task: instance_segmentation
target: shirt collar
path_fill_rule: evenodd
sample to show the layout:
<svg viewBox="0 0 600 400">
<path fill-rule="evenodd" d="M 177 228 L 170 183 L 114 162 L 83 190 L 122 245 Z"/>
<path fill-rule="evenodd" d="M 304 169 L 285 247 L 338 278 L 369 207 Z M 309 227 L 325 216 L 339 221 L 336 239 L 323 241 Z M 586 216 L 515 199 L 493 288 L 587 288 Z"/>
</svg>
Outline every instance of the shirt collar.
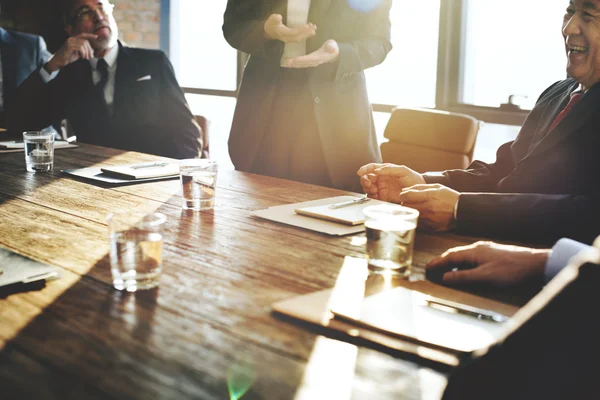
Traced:
<svg viewBox="0 0 600 400">
<path fill-rule="evenodd" d="M 111 69 L 115 66 L 117 59 L 119 46 L 115 45 L 110 49 L 107 52 L 103 58 L 104 58 L 107 64 L 109 69 Z M 97 63 L 99 59 L 100 58 L 94 58 L 89 60 L 91 66 L 93 70 L 96 70 Z"/>
</svg>

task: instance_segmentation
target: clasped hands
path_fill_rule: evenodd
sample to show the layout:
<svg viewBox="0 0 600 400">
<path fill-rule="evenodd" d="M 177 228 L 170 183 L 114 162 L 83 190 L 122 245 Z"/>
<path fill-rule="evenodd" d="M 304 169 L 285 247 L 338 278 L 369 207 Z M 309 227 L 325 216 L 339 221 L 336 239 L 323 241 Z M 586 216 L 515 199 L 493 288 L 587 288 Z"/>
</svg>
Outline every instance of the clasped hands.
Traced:
<svg viewBox="0 0 600 400">
<path fill-rule="evenodd" d="M 360 182 L 364 192 L 371 198 L 392 202 L 416 209 L 420 212 L 419 219 L 419 227 L 427 230 L 440 232 L 452 229 L 454 222 L 454 209 L 460 193 L 440 184 L 427 184 L 421 174 L 407 167 L 393 164 L 379 164 L 373 163 L 361 167 L 357 173 L 360 177 Z"/>
<path fill-rule="evenodd" d="M 303 41 L 311 37 L 315 36 L 317 28 L 315 24 L 309 23 L 291 28 L 283 24 L 283 17 L 279 14 L 272 14 L 266 21 L 264 25 L 264 35 L 267 40 L 278 40 L 286 43 Z M 309 54 L 285 60 L 285 67 L 292 68 L 305 68 L 316 67 L 323 64 L 335 61 L 339 56 L 339 46 L 335 40 L 329 39 L 319 49 Z"/>
</svg>

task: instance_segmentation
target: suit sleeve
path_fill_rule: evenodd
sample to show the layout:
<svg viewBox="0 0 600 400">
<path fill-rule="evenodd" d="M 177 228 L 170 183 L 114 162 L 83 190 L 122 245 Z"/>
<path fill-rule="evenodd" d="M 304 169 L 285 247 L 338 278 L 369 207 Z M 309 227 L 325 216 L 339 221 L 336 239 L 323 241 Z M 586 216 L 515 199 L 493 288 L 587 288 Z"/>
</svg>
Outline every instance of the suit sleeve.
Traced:
<svg viewBox="0 0 600 400">
<path fill-rule="evenodd" d="M 29 130 L 40 130 L 66 117 L 64 109 L 67 94 L 67 90 L 60 90 L 62 80 L 59 74 L 56 79 L 48 84 L 44 83 L 40 75 L 40 66 L 17 88 L 13 105 L 7 119 L 8 128 L 12 134 Z"/>
<path fill-rule="evenodd" d="M 366 69 L 377 65 L 383 62 L 392 47 L 390 36 L 391 34 L 391 25 L 389 14 L 392 4 L 392 0 L 381 0 L 379 5 L 373 10 L 367 12 L 361 20 L 357 39 L 346 41 L 339 41 L 338 44 L 340 51 L 338 62 L 330 65 L 336 66 L 334 77 L 336 80 L 350 75 L 356 73 L 360 73 Z"/>
<path fill-rule="evenodd" d="M 162 74 L 161 85 L 161 108 L 164 112 L 164 117 L 162 120 L 164 124 L 163 129 L 171 134 L 168 138 L 168 143 L 165 143 L 165 155 L 175 158 L 193 158 L 198 157 L 201 152 L 202 146 L 202 139 L 201 130 L 194 118 L 185 99 L 184 93 L 177 81 L 171 63 L 163 52 L 161 72 Z"/>
<path fill-rule="evenodd" d="M 457 217 L 457 228 L 463 233 L 475 235 L 495 236 L 512 240 L 520 240 L 550 244 L 562 237 L 566 237 L 590 244 L 600 232 L 600 193 L 596 193 L 590 196 L 566 194 L 494 193 L 462 193 L 458 202 Z"/>
<path fill-rule="evenodd" d="M 267 40 L 264 36 L 264 32 L 265 14 L 262 1 L 248 0 L 228 0 L 226 10 L 224 14 L 223 33 L 226 40 L 232 47 L 242 52 L 259 57 L 276 59 L 280 58 L 283 51 L 284 44 L 276 40 Z"/>
</svg>

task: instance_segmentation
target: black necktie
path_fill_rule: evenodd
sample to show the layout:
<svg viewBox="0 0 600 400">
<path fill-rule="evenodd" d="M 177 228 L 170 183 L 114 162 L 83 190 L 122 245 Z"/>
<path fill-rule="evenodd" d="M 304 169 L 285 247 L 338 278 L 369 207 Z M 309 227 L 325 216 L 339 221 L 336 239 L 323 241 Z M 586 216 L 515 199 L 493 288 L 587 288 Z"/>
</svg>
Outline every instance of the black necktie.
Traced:
<svg viewBox="0 0 600 400">
<path fill-rule="evenodd" d="M 98 88 L 103 96 L 104 98 L 104 89 L 108 79 L 108 67 L 107 62 L 103 59 L 105 58 L 100 58 L 97 63 L 96 69 L 100 74 L 100 80 L 97 85 Z"/>
</svg>

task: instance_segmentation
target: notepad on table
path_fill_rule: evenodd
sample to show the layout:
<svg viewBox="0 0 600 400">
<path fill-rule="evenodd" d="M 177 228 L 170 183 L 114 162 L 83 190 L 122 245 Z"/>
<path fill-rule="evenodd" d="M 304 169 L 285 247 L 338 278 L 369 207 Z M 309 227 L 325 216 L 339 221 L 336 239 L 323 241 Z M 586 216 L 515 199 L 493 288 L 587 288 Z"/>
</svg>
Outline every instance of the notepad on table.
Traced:
<svg viewBox="0 0 600 400">
<path fill-rule="evenodd" d="M 326 220 L 353 226 L 363 224 L 365 220 L 365 216 L 363 212 L 364 208 L 380 202 L 369 199 L 363 200 L 363 197 L 354 197 L 346 196 L 349 198 L 332 204 L 319 205 L 309 207 L 297 208 L 293 211 L 298 214 Z M 349 204 L 354 201 L 356 203 Z"/>
<path fill-rule="evenodd" d="M 149 162 L 137 164 L 125 165 L 109 166 L 101 167 L 101 171 L 105 174 L 127 179 L 142 179 L 175 176 L 179 175 L 179 164 L 168 162 Z"/>
</svg>

